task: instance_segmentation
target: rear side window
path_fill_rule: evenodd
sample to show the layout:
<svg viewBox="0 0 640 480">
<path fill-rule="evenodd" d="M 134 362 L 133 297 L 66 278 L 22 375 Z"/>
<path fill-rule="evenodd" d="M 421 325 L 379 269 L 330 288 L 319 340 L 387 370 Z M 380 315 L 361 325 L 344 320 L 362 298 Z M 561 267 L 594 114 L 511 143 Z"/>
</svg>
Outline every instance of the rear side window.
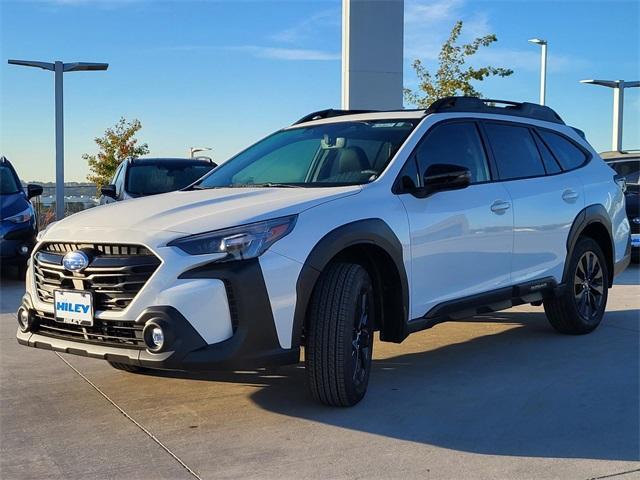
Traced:
<svg viewBox="0 0 640 480">
<path fill-rule="evenodd" d="M 554 174 L 558 173 L 562 171 L 557 161 L 552 154 L 548 148 L 540 138 L 534 133 L 535 140 L 542 158 L 547 174 Z"/>
<path fill-rule="evenodd" d="M 437 126 L 427 134 L 426 138 L 418 147 L 415 153 L 421 179 L 429 167 L 435 164 L 450 164 L 468 168 L 471 173 L 473 183 L 484 182 L 490 179 L 489 171 L 486 157 L 478 130 L 474 123 L 460 123 L 456 122 Z"/>
<path fill-rule="evenodd" d="M 503 180 L 523 178 L 546 175 L 540 154 L 530 131 L 527 127 L 523 127 L 494 123 L 485 123 L 485 129 L 490 142 L 500 177 Z"/>
<path fill-rule="evenodd" d="M 574 144 L 560 135 L 549 131 L 541 130 L 539 132 L 543 140 L 549 147 L 557 159 L 564 170 L 571 170 L 580 167 L 586 162 L 587 158 L 586 154 Z"/>
</svg>

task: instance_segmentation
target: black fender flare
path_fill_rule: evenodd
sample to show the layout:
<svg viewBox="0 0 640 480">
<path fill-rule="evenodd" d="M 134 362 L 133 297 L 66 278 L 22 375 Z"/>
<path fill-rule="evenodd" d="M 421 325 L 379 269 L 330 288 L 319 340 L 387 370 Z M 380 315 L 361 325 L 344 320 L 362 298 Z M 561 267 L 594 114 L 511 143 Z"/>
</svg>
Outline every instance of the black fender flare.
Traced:
<svg viewBox="0 0 640 480">
<path fill-rule="evenodd" d="M 406 325 L 408 320 L 409 304 L 409 290 L 408 281 L 403 259 L 402 244 L 390 227 L 382 220 L 378 218 L 370 218 L 356 221 L 340 226 L 326 234 L 313 248 L 304 263 L 298 278 L 296 286 L 296 303 L 294 315 L 292 338 L 292 348 L 299 347 L 305 321 L 308 304 L 317 281 L 323 270 L 332 259 L 342 251 L 354 245 L 363 244 L 374 245 L 383 249 L 391 258 L 399 274 L 402 293 L 403 312 L 401 322 L 394 318 L 394 324 L 402 324 L 402 334 L 406 335 Z"/>
<path fill-rule="evenodd" d="M 614 273 L 612 267 L 615 262 L 615 250 L 613 240 L 611 220 L 605 208 L 600 204 L 594 204 L 587 207 L 580 211 L 574 220 L 569 232 L 567 240 L 567 255 L 563 272 L 562 282 L 566 283 L 567 279 L 569 262 L 567 261 L 573 250 L 580 236 L 586 228 L 593 224 L 600 224 L 606 229 L 613 258 L 610 259 L 609 270 L 610 282 L 612 282 Z"/>
</svg>

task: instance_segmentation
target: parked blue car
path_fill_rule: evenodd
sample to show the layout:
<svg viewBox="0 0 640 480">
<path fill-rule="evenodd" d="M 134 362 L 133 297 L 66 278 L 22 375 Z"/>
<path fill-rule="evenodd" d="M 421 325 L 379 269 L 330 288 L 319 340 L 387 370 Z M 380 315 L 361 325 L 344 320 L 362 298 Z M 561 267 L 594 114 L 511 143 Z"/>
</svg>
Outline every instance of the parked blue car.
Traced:
<svg viewBox="0 0 640 480">
<path fill-rule="evenodd" d="M 34 197 L 42 194 L 42 186 L 29 184 L 25 194 L 18 176 L 11 163 L 3 155 L 0 159 L 0 263 L 2 270 L 9 265 L 14 265 L 18 267 L 18 275 L 22 276 L 25 270 L 27 261 L 34 245 L 37 232 L 37 225 L 35 213 L 32 205 L 29 200 Z"/>
</svg>

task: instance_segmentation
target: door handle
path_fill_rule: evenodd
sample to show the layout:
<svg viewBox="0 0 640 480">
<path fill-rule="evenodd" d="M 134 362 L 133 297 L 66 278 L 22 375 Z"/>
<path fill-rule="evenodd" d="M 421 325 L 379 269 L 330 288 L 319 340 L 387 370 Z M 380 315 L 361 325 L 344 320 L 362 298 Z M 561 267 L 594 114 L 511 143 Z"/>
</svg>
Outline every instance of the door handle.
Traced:
<svg viewBox="0 0 640 480">
<path fill-rule="evenodd" d="M 510 203 L 501 200 L 497 200 L 491 205 L 491 209 L 494 213 L 498 214 L 502 214 L 511 207 Z"/>
<path fill-rule="evenodd" d="M 562 193 L 562 198 L 565 202 L 572 203 L 576 201 L 578 199 L 579 195 L 577 192 L 571 189 L 567 189 Z"/>
</svg>

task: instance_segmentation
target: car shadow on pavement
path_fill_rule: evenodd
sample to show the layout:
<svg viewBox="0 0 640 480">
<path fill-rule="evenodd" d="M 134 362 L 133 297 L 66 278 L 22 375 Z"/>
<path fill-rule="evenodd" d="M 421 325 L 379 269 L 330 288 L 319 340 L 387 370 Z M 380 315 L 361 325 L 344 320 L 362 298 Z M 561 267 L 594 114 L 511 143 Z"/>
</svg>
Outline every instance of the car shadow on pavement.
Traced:
<svg viewBox="0 0 640 480">
<path fill-rule="evenodd" d="M 305 373 L 302 365 L 281 368 L 276 371 L 194 374 L 167 372 L 157 375 L 205 381 L 237 382 L 261 386 L 251 397 L 260 408 L 283 415 L 398 439 L 480 454 L 620 460 L 640 460 L 639 364 L 640 360 L 638 324 L 628 325 L 629 318 L 637 319 L 640 311 L 607 312 L 603 326 L 591 335 L 569 336 L 556 334 L 549 326 L 543 313 L 502 312 L 498 316 L 476 317 L 468 322 L 504 321 L 513 327 L 500 333 L 487 335 L 425 351 L 375 360 L 368 393 L 364 400 L 353 408 L 330 408 L 313 403 L 305 387 Z"/>
</svg>

